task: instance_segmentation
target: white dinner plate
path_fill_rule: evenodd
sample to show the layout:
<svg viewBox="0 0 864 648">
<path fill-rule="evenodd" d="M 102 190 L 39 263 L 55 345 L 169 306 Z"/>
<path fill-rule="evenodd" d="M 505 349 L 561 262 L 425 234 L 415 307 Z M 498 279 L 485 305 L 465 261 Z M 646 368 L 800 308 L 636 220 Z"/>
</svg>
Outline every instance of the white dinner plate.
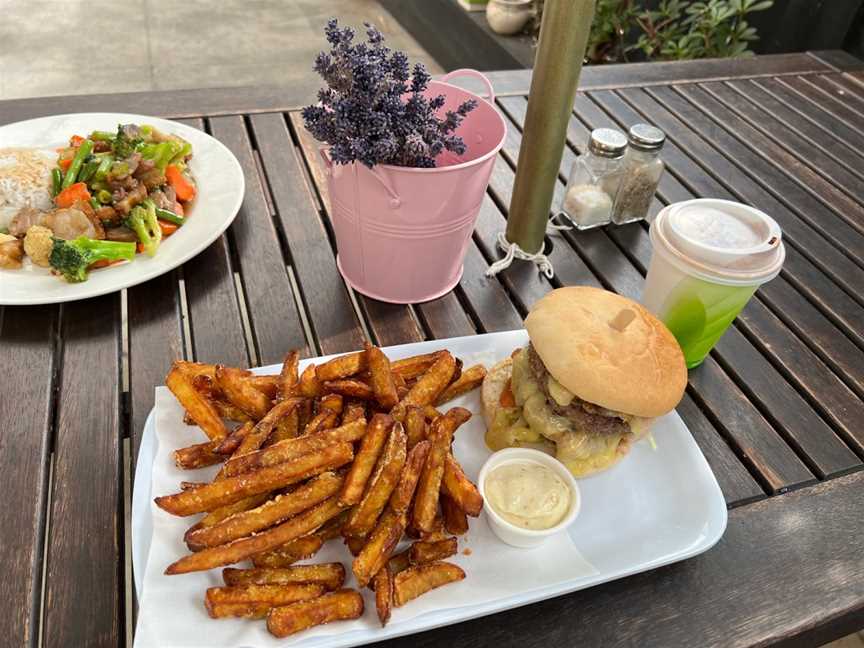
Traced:
<svg viewBox="0 0 864 648">
<path fill-rule="evenodd" d="M 152 496 L 176 491 L 179 480 L 211 477 L 203 471 L 190 475 L 174 467 L 170 447 L 160 448 L 159 439 L 180 438 L 188 444 L 202 441 L 202 433 L 192 426 L 181 427 L 182 410 L 167 390 L 157 392 L 157 407 L 146 422 L 138 458 L 132 508 L 132 545 L 135 582 L 140 604 L 135 648 L 202 648 L 211 646 L 257 648 L 293 645 L 311 648 L 354 646 L 447 625 L 543 600 L 692 557 L 711 548 L 721 537 L 727 524 L 726 504 L 712 471 L 681 418 L 673 412 L 657 420 L 653 429 L 656 450 L 647 441 L 636 444 L 627 458 L 606 472 L 578 480 L 582 500 L 580 513 L 570 528 L 535 549 L 525 550 L 505 546 L 491 532 L 484 516 L 470 520 L 470 531 L 459 540 L 460 553 L 449 559 L 465 568 L 467 579 L 431 592 L 394 611 L 390 623 L 382 629 L 375 615 L 374 599 L 366 591 L 366 612 L 361 619 L 324 625 L 279 641 L 269 635 L 263 622 L 240 619 L 209 620 L 203 604 L 204 588 L 220 584 L 220 570 L 171 577 L 162 574 L 166 564 L 187 553 L 181 533 L 194 519 L 174 518 L 152 505 Z M 469 366 L 480 361 L 488 367 L 528 340 L 524 330 L 401 345 L 384 349 L 394 359 L 448 347 Z M 476 480 L 480 467 L 490 453 L 484 444 L 479 389 L 452 402 L 476 413 L 455 435 L 454 451 L 469 477 Z M 339 543 L 331 542 L 311 562 L 339 560 L 350 567 L 351 556 Z M 278 373 L 279 365 L 257 369 L 255 373 Z M 355 586 L 349 570 L 348 586 Z"/>
<path fill-rule="evenodd" d="M 150 124 L 163 132 L 177 135 L 192 143 L 193 156 L 189 166 L 197 184 L 197 196 L 189 211 L 187 222 L 170 237 L 163 241 L 154 257 L 138 254 L 133 262 L 92 271 L 87 282 L 71 284 L 51 274 L 48 269 L 29 264 L 18 270 L 0 270 L 0 305 L 29 305 L 66 302 L 107 294 L 145 282 L 177 267 L 202 251 L 224 232 L 236 216 L 244 196 L 244 178 L 242 170 L 234 155 L 220 142 L 202 131 L 176 122 L 142 115 L 115 113 L 79 113 L 52 116 L 15 123 L 0 127 L 0 148 L 15 147 L 55 148 L 66 145 L 71 136 L 77 134 L 84 136 L 95 130 L 115 131 L 120 123 Z"/>
</svg>

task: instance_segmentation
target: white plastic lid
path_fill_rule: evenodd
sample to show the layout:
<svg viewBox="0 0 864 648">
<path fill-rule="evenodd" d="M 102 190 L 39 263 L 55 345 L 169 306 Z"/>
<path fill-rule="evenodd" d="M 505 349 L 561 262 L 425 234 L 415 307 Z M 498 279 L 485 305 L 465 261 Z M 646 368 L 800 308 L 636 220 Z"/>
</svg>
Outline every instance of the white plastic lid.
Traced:
<svg viewBox="0 0 864 648">
<path fill-rule="evenodd" d="M 763 283 L 775 277 L 780 271 L 785 255 L 781 229 L 773 219 L 759 210 L 743 204 L 719 199 L 695 199 L 669 205 L 659 213 L 651 227 L 651 238 L 655 248 L 663 251 L 669 259 L 687 273 L 720 283 L 738 285 Z"/>
</svg>

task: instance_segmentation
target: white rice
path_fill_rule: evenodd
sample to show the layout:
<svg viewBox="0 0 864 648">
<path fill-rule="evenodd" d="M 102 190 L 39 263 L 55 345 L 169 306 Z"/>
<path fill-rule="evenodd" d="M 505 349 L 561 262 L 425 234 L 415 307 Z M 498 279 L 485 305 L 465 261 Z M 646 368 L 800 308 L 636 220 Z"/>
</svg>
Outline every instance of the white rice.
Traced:
<svg viewBox="0 0 864 648">
<path fill-rule="evenodd" d="M 17 148 L 0 148 L 0 227 L 8 227 L 11 220 L 20 209 L 28 206 L 43 211 L 51 210 L 53 204 L 51 194 L 51 172 L 57 162 L 57 153 L 49 149 Z"/>
</svg>

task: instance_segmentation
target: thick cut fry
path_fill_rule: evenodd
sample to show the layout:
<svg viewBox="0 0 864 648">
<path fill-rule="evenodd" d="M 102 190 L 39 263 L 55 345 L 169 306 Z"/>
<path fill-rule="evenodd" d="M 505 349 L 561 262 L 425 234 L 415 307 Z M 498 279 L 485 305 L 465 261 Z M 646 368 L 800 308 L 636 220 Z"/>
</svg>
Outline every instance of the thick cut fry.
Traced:
<svg viewBox="0 0 864 648">
<path fill-rule="evenodd" d="M 335 393 L 329 393 L 321 397 L 319 407 L 319 411 L 327 411 L 339 414 L 343 411 L 344 401 L 342 395 Z"/>
<path fill-rule="evenodd" d="M 386 626 L 391 616 L 393 600 L 394 580 L 393 574 L 386 563 L 383 568 L 376 574 L 373 581 L 375 594 L 376 608 L 377 614 L 382 627 Z"/>
<path fill-rule="evenodd" d="M 423 409 L 426 420 L 430 422 L 443 414 L 441 412 L 431 405 L 426 405 Z"/>
<path fill-rule="evenodd" d="M 253 419 L 257 421 L 262 419 L 270 409 L 270 399 L 255 387 L 249 375 L 240 369 L 216 365 L 216 379 L 218 387 L 226 396 L 227 400 L 239 408 Z"/>
<path fill-rule="evenodd" d="M 448 352 L 443 352 L 430 368 L 416 382 L 411 388 L 406 396 L 391 410 L 391 415 L 397 420 L 403 421 L 408 405 L 417 405 L 424 406 L 433 403 L 444 390 L 450 382 L 456 367 L 455 358 Z"/>
<path fill-rule="evenodd" d="M 481 385 L 486 374 L 486 370 L 483 365 L 477 364 L 463 371 L 458 379 L 452 381 L 436 400 L 434 405 L 440 405 L 474 389 Z"/>
<path fill-rule="evenodd" d="M 174 515 L 185 516 L 214 509 L 240 500 L 252 495 L 268 492 L 303 480 L 327 470 L 331 470 L 350 462 L 353 457 L 353 447 L 347 443 L 340 443 L 315 453 L 304 455 L 275 466 L 267 467 L 251 473 L 218 480 L 194 490 L 156 498 L 155 502 L 161 508 Z"/>
<path fill-rule="evenodd" d="M 391 371 L 400 376 L 406 381 L 421 375 L 429 369 L 440 357 L 445 351 L 438 351 L 397 360 L 391 362 Z"/>
<path fill-rule="evenodd" d="M 182 491 L 190 490 L 204 485 L 208 482 L 206 482 L 181 481 L 179 486 Z"/>
<path fill-rule="evenodd" d="M 405 430 L 407 435 L 407 443 L 409 450 L 425 439 L 427 434 L 426 425 L 426 419 L 422 408 L 418 406 L 410 406 L 406 408 L 406 415 L 404 421 Z"/>
<path fill-rule="evenodd" d="M 456 554 L 458 549 L 458 540 L 454 537 L 449 537 L 442 540 L 431 542 L 422 541 L 413 543 L 409 549 L 409 561 L 414 565 L 429 563 L 445 559 Z"/>
<path fill-rule="evenodd" d="M 166 385 L 171 391 L 189 415 L 204 432 L 211 441 L 217 441 L 225 438 L 229 432 L 218 413 L 210 402 L 195 390 L 190 379 L 176 363 L 166 376 Z"/>
<path fill-rule="evenodd" d="M 357 374 L 366 369 L 367 363 L 366 353 L 361 351 L 339 356 L 328 361 L 322 364 L 317 368 L 316 372 L 318 380 L 323 382 L 342 379 Z"/>
<path fill-rule="evenodd" d="M 387 510 L 381 517 L 376 527 L 358 556 L 353 560 L 352 569 L 360 587 L 365 587 L 376 573 L 387 563 L 403 534 L 406 527 L 406 516 Z"/>
<path fill-rule="evenodd" d="M 401 572 L 394 577 L 394 604 L 399 607 L 425 593 L 436 588 L 465 578 L 465 572 L 455 564 L 444 562 L 435 562 L 421 565 L 413 566 Z"/>
<path fill-rule="evenodd" d="M 325 392 L 330 392 L 340 394 L 346 396 L 365 400 L 369 400 L 373 398 L 373 390 L 370 385 L 360 380 L 354 379 L 342 379 L 323 382 L 322 387 Z"/>
<path fill-rule="evenodd" d="M 270 435 L 261 447 L 266 447 L 287 439 L 296 438 L 300 433 L 298 408 L 294 408 L 291 412 L 277 421 Z"/>
<path fill-rule="evenodd" d="M 215 451 L 218 453 L 226 456 L 226 458 L 236 452 L 246 438 L 251 434 L 255 427 L 254 423 L 251 421 L 235 428 L 217 447 Z"/>
<path fill-rule="evenodd" d="M 277 400 L 283 400 L 294 395 L 294 391 L 299 381 L 299 352 L 296 350 L 292 350 L 285 356 L 280 374 L 278 383 Z"/>
<path fill-rule="evenodd" d="M 253 419 L 244 412 L 232 404 L 226 401 L 219 399 L 210 401 L 221 418 L 236 422 L 243 423 L 253 421 Z"/>
<path fill-rule="evenodd" d="M 445 459 L 449 451 L 453 433 L 457 427 L 471 416 L 470 412 L 462 408 L 453 408 L 444 415 L 433 421 L 429 435 L 431 443 L 431 447 L 418 484 L 413 513 L 413 524 L 418 530 L 429 532 L 433 530 L 432 524 L 437 512 L 441 482 L 443 477 Z"/>
<path fill-rule="evenodd" d="M 390 508 L 398 514 L 406 513 L 412 502 L 418 481 L 424 465 L 431 445 L 429 441 L 424 440 L 413 447 L 408 454 L 397 485 L 392 494 L 390 501 Z"/>
<path fill-rule="evenodd" d="M 343 530 L 343 534 L 347 536 L 366 536 L 374 527 L 376 522 L 391 496 L 399 480 L 406 458 L 406 438 L 401 424 L 396 423 L 391 430 L 388 440 L 364 495 L 358 505 L 353 509 Z"/>
<path fill-rule="evenodd" d="M 364 404 L 360 402 L 354 401 L 345 405 L 342 416 L 342 425 L 361 419 L 365 419 L 366 415 L 366 408 Z"/>
<path fill-rule="evenodd" d="M 299 391 L 301 395 L 307 398 L 315 398 L 321 395 L 321 385 L 316 373 L 316 366 L 311 362 L 301 374 L 299 384 Z"/>
<path fill-rule="evenodd" d="M 269 410 L 263 418 L 249 430 L 247 434 L 242 434 L 245 426 L 228 437 L 219 449 L 220 452 L 234 453 L 241 445 L 247 450 L 243 454 L 254 451 L 261 447 L 271 434 L 276 424 L 296 410 L 302 400 L 301 398 L 290 398 L 279 403 Z M 252 438 L 247 441 L 247 436 Z M 236 436 L 240 440 L 235 440 Z"/>
<path fill-rule="evenodd" d="M 201 395 L 210 400 L 216 400 L 221 398 L 224 396 L 218 388 L 214 377 L 207 374 L 200 374 L 192 377 L 192 383 L 194 387 Z"/>
<path fill-rule="evenodd" d="M 271 610 L 267 617 L 267 628 L 270 633 L 279 638 L 289 636 L 305 629 L 339 620 L 347 620 L 359 618 L 363 614 L 364 608 L 363 598 L 358 591 L 348 589 L 330 593 L 313 600 L 296 603 Z"/>
<path fill-rule="evenodd" d="M 339 413 L 326 410 L 322 410 L 311 419 L 304 428 L 303 435 L 310 435 L 328 429 L 335 427 L 340 417 Z"/>
<path fill-rule="evenodd" d="M 321 502 L 335 494 L 341 489 L 343 477 L 332 472 L 325 472 L 285 495 L 279 495 L 256 508 L 233 515 L 215 525 L 196 530 L 186 537 L 186 543 L 192 551 L 198 551 L 204 548 L 220 545 L 266 529 Z"/>
<path fill-rule="evenodd" d="M 269 499 L 271 493 L 261 493 L 243 499 L 228 505 L 222 506 L 209 512 L 197 523 L 191 527 L 186 533 L 183 540 L 196 530 L 205 527 L 214 525 L 231 516 L 231 515 L 255 508 Z"/>
<path fill-rule="evenodd" d="M 280 375 L 259 375 L 251 374 L 248 379 L 252 386 L 266 396 L 271 401 L 275 400 L 278 395 Z"/>
<path fill-rule="evenodd" d="M 323 546 L 324 541 L 317 533 L 299 538 L 277 549 L 260 553 L 252 556 L 252 563 L 257 568 L 285 568 L 300 560 L 305 560 L 313 557 Z"/>
<path fill-rule="evenodd" d="M 408 552 L 408 548 L 399 553 L 394 555 L 388 560 L 387 564 L 389 568 L 394 575 L 406 569 L 410 566 L 410 562 Z"/>
<path fill-rule="evenodd" d="M 178 360 L 173 363 L 177 367 L 192 379 L 200 375 L 205 375 L 215 379 L 215 375 L 216 365 L 214 364 Z"/>
<path fill-rule="evenodd" d="M 468 530 L 468 522 L 466 514 L 456 503 L 456 502 L 445 493 L 442 492 L 439 500 L 441 507 L 445 530 L 449 533 L 455 535 L 464 535 Z"/>
<path fill-rule="evenodd" d="M 212 603 L 207 606 L 205 598 L 205 604 L 211 618 L 227 618 L 264 619 L 272 608 L 271 604 L 261 602 L 239 603 Z"/>
<path fill-rule="evenodd" d="M 394 424 L 394 420 L 387 414 L 375 414 L 369 423 L 358 452 L 346 478 L 340 500 L 343 505 L 350 506 L 358 503 L 362 496 L 367 482 L 384 447 L 385 442 Z"/>
<path fill-rule="evenodd" d="M 352 442 L 363 438 L 366 432 L 366 419 L 360 419 L 336 428 L 327 429 L 310 436 L 306 436 L 285 440 L 258 451 L 231 458 L 224 467 L 225 476 L 232 476 L 262 468 L 279 464 L 311 452 L 315 452 L 341 442 Z"/>
<path fill-rule="evenodd" d="M 366 536 L 345 536 L 345 543 L 353 557 L 358 556 L 367 542 Z"/>
<path fill-rule="evenodd" d="M 204 570 L 236 563 L 251 556 L 274 548 L 313 532 L 326 522 L 340 513 L 343 508 L 334 496 L 310 509 L 274 527 L 256 535 L 236 540 L 228 544 L 205 549 L 199 552 L 185 556 L 168 567 L 165 573 L 170 575 Z"/>
<path fill-rule="evenodd" d="M 217 464 L 228 459 L 225 455 L 215 452 L 216 448 L 220 445 L 221 441 L 209 441 L 207 442 L 198 444 L 178 449 L 174 451 L 175 464 L 180 468 L 185 469 L 195 469 Z"/>
<path fill-rule="evenodd" d="M 398 401 L 396 386 L 390 366 L 390 362 L 386 355 L 377 347 L 366 345 L 366 360 L 370 375 L 370 384 L 375 398 L 382 407 L 388 410 L 395 406 Z"/>
<path fill-rule="evenodd" d="M 206 591 L 205 602 L 208 612 L 213 619 L 221 616 L 243 616 L 247 618 L 262 618 L 269 609 L 315 598 L 321 596 L 326 590 L 322 585 L 307 583 L 292 583 L 288 584 L 264 585 L 255 584 L 226 587 L 211 587 Z M 245 611 L 237 605 L 245 605 L 254 606 L 254 614 L 251 607 Z M 264 615 L 260 615 L 261 608 L 266 606 Z M 244 612 L 238 615 L 238 611 Z"/>
<path fill-rule="evenodd" d="M 445 532 L 443 524 L 443 518 L 441 518 L 441 528 L 430 532 L 420 532 L 420 536 L 419 540 L 426 543 L 437 543 L 448 539 L 449 535 Z"/>
<path fill-rule="evenodd" d="M 222 573 L 225 584 L 229 586 L 256 584 L 280 584 L 303 583 L 320 585 L 329 591 L 339 589 L 344 584 L 346 572 L 344 566 L 340 563 L 325 563 L 319 564 L 294 566 L 277 569 L 265 569 L 259 568 L 247 569 L 225 568 Z"/>
<path fill-rule="evenodd" d="M 477 488 L 468 478 L 452 454 L 448 454 L 445 458 L 445 464 L 441 487 L 443 492 L 451 497 L 465 513 L 473 517 L 479 516 L 483 506 L 483 499 Z"/>
</svg>

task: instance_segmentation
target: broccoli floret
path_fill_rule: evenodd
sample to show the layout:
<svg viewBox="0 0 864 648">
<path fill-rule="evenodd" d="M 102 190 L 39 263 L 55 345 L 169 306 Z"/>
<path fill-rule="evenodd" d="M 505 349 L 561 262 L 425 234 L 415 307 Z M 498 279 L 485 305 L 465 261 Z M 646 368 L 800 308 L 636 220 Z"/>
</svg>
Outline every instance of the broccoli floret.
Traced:
<svg viewBox="0 0 864 648">
<path fill-rule="evenodd" d="M 116 137 L 112 142 L 112 150 L 115 158 L 120 159 L 128 158 L 143 142 L 142 138 L 138 136 L 138 128 L 133 125 L 119 125 Z"/>
<path fill-rule="evenodd" d="M 157 218 L 155 204 L 153 201 L 148 199 L 141 204 L 133 208 L 123 223 L 135 232 L 142 247 L 144 252 L 150 256 L 154 256 L 161 242 L 162 234 Z"/>
<path fill-rule="evenodd" d="M 64 277 L 69 282 L 82 282 L 87 280 L 90 266 L 100 261 L 133 260 L 136 248 L 134 243 L 129 243 L 90 239 L 83 236 L 70 241 L 54 238 L 52 250 L 49 259 L 50 266 Z"/>
</svg>

